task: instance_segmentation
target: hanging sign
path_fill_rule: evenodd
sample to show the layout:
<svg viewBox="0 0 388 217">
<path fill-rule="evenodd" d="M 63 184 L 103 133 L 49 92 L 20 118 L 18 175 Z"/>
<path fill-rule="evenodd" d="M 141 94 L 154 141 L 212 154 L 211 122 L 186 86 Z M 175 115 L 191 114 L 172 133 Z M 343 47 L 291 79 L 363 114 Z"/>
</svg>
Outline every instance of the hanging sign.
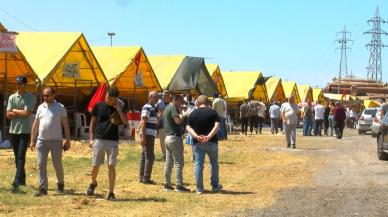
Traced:
<svg viewBox="0 0 388 217">
<path fill-rule="evenodd" d="M 143 79 L 143 72 L 139 71 L 135 76 L 134 78 L 135 86 L 138 87 L 142 87 L 144 86 Z"/>
<path fill-rule="evenodd" d="M 16 40 L 16 36 L 19 34 L 16 32 L 0 32 L 0 52 L 12 52 L 16 53 L 17 51 Z"/>
<path fill-rule="evenodd" d="M 65 63 L 63 69 L 63 77 L 76 78 L 80 78 L 80 64 L 79 62 L 77 63 Z"/>
</svg>

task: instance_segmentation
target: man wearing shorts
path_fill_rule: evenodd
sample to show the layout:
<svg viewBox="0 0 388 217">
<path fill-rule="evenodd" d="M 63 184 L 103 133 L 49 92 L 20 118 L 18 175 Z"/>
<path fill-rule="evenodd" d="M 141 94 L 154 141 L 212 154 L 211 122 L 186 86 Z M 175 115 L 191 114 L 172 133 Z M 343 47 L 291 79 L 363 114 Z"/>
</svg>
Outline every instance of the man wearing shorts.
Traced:
<svg viewBox="0 0 388 217">
<path fill-rule="evenodd" d="M 109 176 L 109 191 L 108 200 L 115 200 L 114 188 L 116 176 L 115 166 L 118 153 L 118 138 L 119 140 L 118 127 L 120 123 L 126 125 L 128 121 L 122 110 L 124 105 L 122 101 L 118 99 L 119 94 L 118 89 L 112 88 L 108 90 L 105 102 L 102 102 L 95 105 L 92 111 L 92 116 L 90 124 L 90 138 L 89 145 L 91 145 L 93 150 L 92 169 L 92 182 L 87 190 L 87 195 L 90 196 L 94 195 L 94 191 L 97 186 L 97 177 L 100 165 L 104 164 L 104 156 L 106 152 L 107 157 Z"/>
</svg>

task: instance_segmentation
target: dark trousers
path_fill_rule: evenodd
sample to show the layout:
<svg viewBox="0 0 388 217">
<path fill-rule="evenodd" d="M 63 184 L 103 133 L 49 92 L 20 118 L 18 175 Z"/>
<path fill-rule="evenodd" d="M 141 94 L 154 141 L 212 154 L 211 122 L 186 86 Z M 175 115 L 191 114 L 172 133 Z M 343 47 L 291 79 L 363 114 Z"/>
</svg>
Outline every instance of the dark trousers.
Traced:
<svg viewBox="0 0 388 217">
<path fill-rule="evenodd" d="M 315 122 L 314 134 L 315 136 L 319 135 L 320 137 L 322 134 L 322 130 L 323 120 L 321 119 L 316 119 Z"/>
<path fill-rule="evenodd" d="M 278 132 L 279 118 L 271 118 L 271 132 L 272 134 L 276 133 L 277 134 Z"/>
<path fill-rule="evenodd" d="M 242 133 L 247 134 L 248 129 L 248 125 L 249 119 L 248 117 L 243 117 L 242 119 L 241 117 L 242 132 Z"/>
<path fill-rule="evenodd" d="M 257 134 L 258 130 L 258 117 L 259 119 L 258 115 L 252 115 L 254 116 L 250 116 L 250 131 L 252 134 L 253 130 L 254 129 L 255 129 Z"/>
<path fill-rule="evenodd" d="M 30 134 L 11 134 L 12 144 L 15 160 L 16 172 L 14 182 L 15 182 L 20 185 L 25 185 L 26 181 L 25 166 L 26 153 L 30 136 Z"/>
<path fill-rule="evenodd" d="M 151 177 L 153 165 L 155 159 L 154 148 L 155 137 L 153 136 L 146 135 L 146 142 L 145 146 L 142 146 L 139 175 L 139 181 L 149 181 Z"/>
<path fill-rule="evenodd" d="M 324 135 L 328 135 L 329 124 L 329 120 L 328 117 L 324 119 Z"/>
<path fill-rule="evenodd" d="M 341 139 L 343 135 L 343 132 L 345 124 L 344 121 L 335 121 L 334 127 L 335 129 L 336 137 L 339 139 Z"/>
<path fill-rule="evenodd" d="M 258 116 L 258 123 L 259 133 L 261 134 L 262 133 L 262 129 L 264 121 L 264 117 L 262 117 Z"/>
</svg>

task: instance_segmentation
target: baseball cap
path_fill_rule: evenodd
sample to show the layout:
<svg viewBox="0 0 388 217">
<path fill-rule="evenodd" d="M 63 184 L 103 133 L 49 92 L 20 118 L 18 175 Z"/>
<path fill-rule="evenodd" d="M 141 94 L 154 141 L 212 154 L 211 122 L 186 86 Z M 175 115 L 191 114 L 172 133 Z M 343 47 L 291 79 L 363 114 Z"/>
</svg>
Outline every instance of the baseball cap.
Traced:
<svg viewBox="0 0 388 217">
<path fill-rule="evenodd" d="M 20 76 L 16 77 L 16 83 L 19 84 L 26 84 L 27 82 L 27 78 L 23 76 Z"/>
</svg>

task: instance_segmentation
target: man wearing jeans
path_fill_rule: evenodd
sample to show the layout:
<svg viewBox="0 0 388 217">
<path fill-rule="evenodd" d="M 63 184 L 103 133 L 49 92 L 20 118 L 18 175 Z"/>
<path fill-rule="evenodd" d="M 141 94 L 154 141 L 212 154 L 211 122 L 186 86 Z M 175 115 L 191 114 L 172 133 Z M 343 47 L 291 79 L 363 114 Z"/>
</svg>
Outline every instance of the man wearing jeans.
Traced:
<svg viewBox="0 0 388 217">
<path fill-rule="evenodd" d="M 166 148 L 165 144 L 166 132 L 164 128 L 163 118 L 161 118 L 159 119 L 158 128 L 158 132 L 157 137 L 159 138 L 160 146 L 162 154 L 163 161 L 167 160 L 166 159 Z M 164 90 L 162 94 L 162 100 L 161 98 L 155 106 L 155 107 L 159 113 L 163 114 L 163 112 L 166 106 L 170 103 L 171 99 L 170 97 L 170 93 L 168 90 Z"/>
<path fill-rule="evenodd" d="M 163 114 L 163 118 L 164 128 L 166 132 L 165 144 L 166 146 L 166 159 L 164 167 L 164 190 L 169 191 L 174 189 L 171 185 L 171 175 L 173 166 L 175 165 L 176 173 L 176 186 L 175 191 L 182 192 L 186 192 L 191 191 L 183 186 L 183 178 L 184 156 L 184 151 L 182 135 L 182 115 L 179 114 L 179 106 L 182 104 L 183 100 L 179 95 L 172 96 L 172 102 L 165 107 Z"/>
<path fill-rule="evenodd" d="M 43 91 L 43 95 L 44 101 L 38 108 L 32 128 L 31 135 L 31 151 L 36 147 L 39 171 L 39 190 L 34 196 L 40 196 L 47 195 L 48 184 L 47 169 L 47 164 L 48 154 L 50 151 L 57 178 L 57 193 L 64 193 L 64 172 L 62 164 L 62 156 L 63 150 L 66 150 L 70 148 L 70 130 L 67 117 L 67 112 L 63 105 L 55 101 L 55 96 L 54 89 L 50 87 L 46 87 Z M 62 143 L 63 138 L 62 133 L 62 126 L 63 126 L 66 140 L 64 146 Z"/>
<path fill-rule="evenodd" d="M 220 127 L 219 118 L 217 112 L 207 106 L 208 100 L 206 95 L 200 95 L 197 100 L 198 109 L 195 110 L 189 115 L 188 122 L 186 129 L 193 137 L 194 141 L 195 167 L 196 191 L 198 194 L 202 194 L 204 190 L 203 181 L 203 173 L 204 159 L 206 154 L 208 154 L 211 166 L 211 184 L 213 192 L 217 192 L 221 190 L 222 186 L 219 182 L 218 146 L 217 133 Z"/>
<path fill-rule="evenodd" d="M 16 78 L 17 92 L 11 95 L 8 100 L 6 117 L 10 120 L 10 127 L 9 132 L 11 136 L 12 145 L 15 159 L 16 173 L 12 185 L 13 189 L 15 190 L 21 185 L 26 185 L 25 162 L 25 158 L 29 140 L 30 139 L 31 125 L 32 122 L 31 117 L 36 101 L 36 99 L 34 95 L 26 91 L 27 77 L 19 76 Z"/>
</svg>

